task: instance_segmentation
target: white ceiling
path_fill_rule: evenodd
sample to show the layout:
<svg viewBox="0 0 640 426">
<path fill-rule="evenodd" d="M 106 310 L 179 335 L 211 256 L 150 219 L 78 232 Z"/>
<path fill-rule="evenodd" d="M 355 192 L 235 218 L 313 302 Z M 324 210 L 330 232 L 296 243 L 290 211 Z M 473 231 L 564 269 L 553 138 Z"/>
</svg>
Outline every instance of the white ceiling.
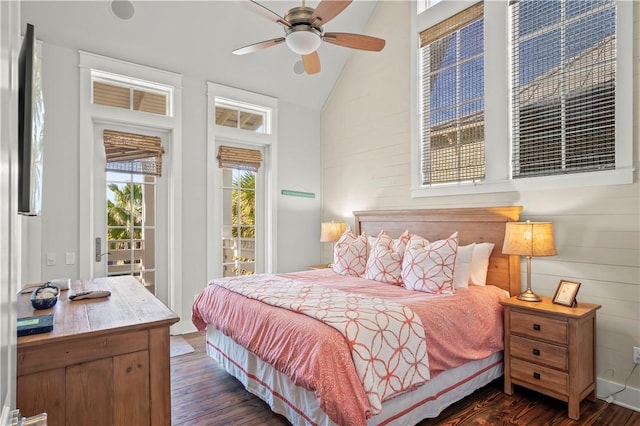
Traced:
<svg viewBox="0 0 640 426">
<path fill-rule="evenodd" d="M 109 0 L 77 1 L 39 1 L 23 0 L 21 4 L 22 29 L 27 22 L 34 25 L 37 38 L 43 42 L 120 59 L 182 74 L 186 77 L 214 82 L 272 96 L 282 100 L 315 109 L 322 107 L 352 50 L 324 42 L 319 49 L 322 71 L 314 75 L 298 74 L 294 72 L 294 64 L 301 59 L 283 44 L 243 56 L 232 55 L 231 50 L 261 41 L 282 36 L 284 32 L 282 26 L 259 15 L 247 6 L 248 0 L 226 1 L 134 1 L 135 15 L 127 21 L 116 17 L 111 10 Z M 339 15 L 325 26 L 325 31 L 362 33 L 377 2 L 367 0 L 356 0 Z M 260 2 L 281 16 L 291 7 L 299 6 L 303 2 L 267 0 Z M 308 0 L 305 5 L 315 8 L 320 1 Z M 372 51 L 361 54 L 377 54 Z"/>
</svg>

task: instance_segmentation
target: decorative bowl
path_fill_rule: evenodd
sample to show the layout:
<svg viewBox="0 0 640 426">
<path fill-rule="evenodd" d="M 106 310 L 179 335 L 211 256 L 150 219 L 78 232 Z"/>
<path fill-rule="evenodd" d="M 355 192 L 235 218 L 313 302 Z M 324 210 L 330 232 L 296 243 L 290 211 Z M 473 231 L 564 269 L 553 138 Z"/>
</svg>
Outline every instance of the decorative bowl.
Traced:
<svg viewBox="0 0 640 426">
<path fill-rule="evenodd" d="M 52 307 L 56 304 L 58 300 L 59 288 L 47 282 L 45 285 L 37 288 L 32 292 L 30 300 L 32 305 L 34 309 L 42 310 L 43 309 L 48 309 Z"/>
</svg>

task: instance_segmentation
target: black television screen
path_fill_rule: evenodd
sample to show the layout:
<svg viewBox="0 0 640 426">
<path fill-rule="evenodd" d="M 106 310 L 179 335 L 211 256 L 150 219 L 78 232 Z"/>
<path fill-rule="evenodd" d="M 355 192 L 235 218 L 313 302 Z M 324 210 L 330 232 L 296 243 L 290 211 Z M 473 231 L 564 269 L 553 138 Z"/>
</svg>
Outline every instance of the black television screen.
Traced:
<svg viewBox="0 0 640 426">
<path fill-rule="evenodd" d="M 43 143 L 44 108 L 41 85 L 39 57 L 36 50 L 36 42 L 34 26 L 28 23 L 27 25 L 19 55 L 18 69 L 19 89 L 19 98 L 18 161 L 18 213 L 26 215 L 39 215 L 41 211 L 42 189 Z"/>
</svg>

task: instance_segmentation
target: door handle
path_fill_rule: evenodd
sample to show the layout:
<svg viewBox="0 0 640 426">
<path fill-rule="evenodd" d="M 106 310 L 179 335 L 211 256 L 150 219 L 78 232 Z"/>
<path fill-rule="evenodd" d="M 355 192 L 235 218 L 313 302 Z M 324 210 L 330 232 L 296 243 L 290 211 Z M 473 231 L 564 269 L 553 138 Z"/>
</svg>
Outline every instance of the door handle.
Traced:
<svg viewBox="0 0 640 426">
<path fill-rule="evenodd" d="M 101 262 L 102 256 L 110 254 L 109 252 L 101 253 L 101 239 L 100 237 L 96 237 L 95 246 L 95 261 L 97 262 Z"/>
</svg>

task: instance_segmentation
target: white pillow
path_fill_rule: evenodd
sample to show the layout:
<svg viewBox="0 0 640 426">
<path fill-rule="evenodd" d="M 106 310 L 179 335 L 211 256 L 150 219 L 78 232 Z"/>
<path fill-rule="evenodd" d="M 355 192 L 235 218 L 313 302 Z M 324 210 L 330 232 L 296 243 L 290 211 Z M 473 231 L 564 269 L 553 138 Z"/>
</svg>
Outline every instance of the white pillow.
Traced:
<svg viewBox="0 0 640 426">
<path fill-rule="evenodd" d="M 476 242 L 465 246 L 458 246 L 457 255 L 456 255 L 453 284 L 455 289 L 468 287 L 471 270 L 472 258 L 476 244 Z"/>
<path fill-rule="evenodd" d="M 453 274 L 457 249 L 457 232 L 446 239 L 431 243 L 420 237 L 412 236 L 406 249 L 403 260 L 402 277 L 406 289 L 436 294 L 451 294 L 455 292 L 453 285 Z"/>
<path fill-rule="evenodd" d="M 470 284 L 486 286 L 486 280 L 490 255 L 495 245 L 492 243 L 476 243 L 473 252 L 470 271 L 469 282 Z"/>
<path fill-rule="evenodd" d="M 344 275 L 359 276 L 364 274 L 366 265 L 368 252 L 367 237 L 365 233 L 356 237 L 349 226 L 340 238 L 336 243 L 334 247 L 334 253 L 333 270 L 337 273 Z"/>
</svg>

